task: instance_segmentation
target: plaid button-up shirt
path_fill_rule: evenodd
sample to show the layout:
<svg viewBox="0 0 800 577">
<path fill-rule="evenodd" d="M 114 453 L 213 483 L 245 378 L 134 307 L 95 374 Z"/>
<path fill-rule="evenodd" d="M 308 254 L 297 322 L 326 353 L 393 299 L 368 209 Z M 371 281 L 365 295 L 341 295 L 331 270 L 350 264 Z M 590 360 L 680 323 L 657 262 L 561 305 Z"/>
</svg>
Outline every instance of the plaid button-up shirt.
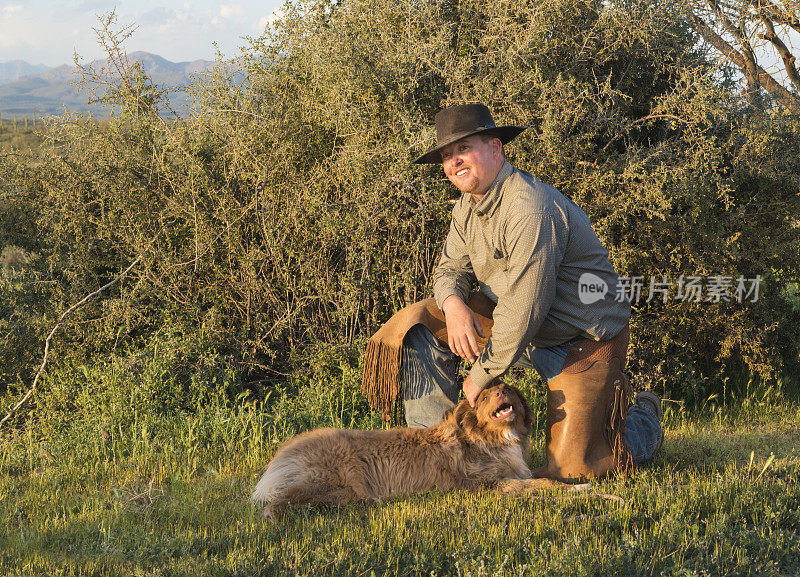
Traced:
<svg viewBox="0 0 800 577">
<path fill-rule="evenodd" d="M 627 300 L 616 300 L 618 277 L 609 260 L 607 252 L 592 229 L 588 217 L 577 205 L 553 187 L 539 181 L 529 173 L 514 168 L 506 162 L 483 198 L 477 202 L 468 194 L 463 194 L 453 209 L 452 218 L 440 261 L 433 275 L 434 296 L 440 308 L 446 298 L 455 294 L 466 302 L 476 280 L 479 290 L 495 302 L 493 334 L 470 372 L 475 384 L 483 389 L 493 378 L 502 376 L 530 345 L 545 347 L 561 344 L 578 337 L 602 340 L 613 338 L 627 323 L 630 315 L 630 306 Z"/>
</svg>

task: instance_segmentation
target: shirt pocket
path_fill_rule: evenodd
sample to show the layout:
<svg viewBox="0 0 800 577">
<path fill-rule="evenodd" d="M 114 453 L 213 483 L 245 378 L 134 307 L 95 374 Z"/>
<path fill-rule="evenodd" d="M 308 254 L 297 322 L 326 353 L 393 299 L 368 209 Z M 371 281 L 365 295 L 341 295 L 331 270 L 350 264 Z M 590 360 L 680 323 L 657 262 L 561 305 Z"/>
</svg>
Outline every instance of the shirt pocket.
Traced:
<svg viewBox="0 0 800 577">
<path fill-rule="evenodd" d="M 495 267 L 505 272 L 509 271 L 508 270 L 508 259 L 504 252 L 500 249 L 495 247 L 493 250 L 493 256 Z"/>
</svg>

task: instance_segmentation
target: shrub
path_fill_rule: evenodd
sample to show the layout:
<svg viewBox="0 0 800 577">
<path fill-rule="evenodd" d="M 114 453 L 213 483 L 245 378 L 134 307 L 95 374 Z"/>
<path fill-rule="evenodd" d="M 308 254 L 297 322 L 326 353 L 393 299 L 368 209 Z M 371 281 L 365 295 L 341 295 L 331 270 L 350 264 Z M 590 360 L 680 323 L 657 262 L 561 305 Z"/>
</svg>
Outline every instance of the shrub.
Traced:
<svg viewBox="0 0 800 577">
<path fill-rule="evenodd" d="M 715 71 L 696 50 L 690 29 L 668 3 L 544 0 L 384 3 L 377 0 L 346 1 L 287 4 L 282 20 L 231 61 L 189 88 L 196 106 L 191 117 L 166 123 L 156 113 L 168 104 L 139 67 L 112 81 L 105 98 L 121 107 L 122 114 L 103 125 L 79 116 L 53 120 L 47 135 L 61 147 L 42 147 L 34 161 L 12 156 L 0 162 L 5 201 L 37 219 L 37 243 L 29 247 L 45 256 L 54 281 L 48 289 L 50 317 L 113 276 L 138 254 L 146 254 L 132 278 L 83 310 L 63 334 L 63 349 L 83 358 L 144 347 L 165 330 L 209 353 L 236 360 L 247 379 L 283 380 L 316 351 L 359 343 L 401 306 L 424 297 L 446 230 L 453 194 L 437 167 L 410 168 L 408 162 L 432 143 L 431 119 L 440 106 L 478 100 L 490 105 L 498 121 L 531 126 L 507 149 L 513 163 L 559 188 L 587 211 L 622 275 L 762 275 L 762 298 L 752 304 L 650 302 L 635 309 L 632 368 L 641 383 L 672 393 L 701 395 L 720 387 L 726 369 L 772 377 L 797 359 L 798 314 L 782 295 L 785 284 L 798 280 L 798 114 L 776 109 L 757 116 L 743 109 L 728 87 L 715 83 Z"/>
</svg>

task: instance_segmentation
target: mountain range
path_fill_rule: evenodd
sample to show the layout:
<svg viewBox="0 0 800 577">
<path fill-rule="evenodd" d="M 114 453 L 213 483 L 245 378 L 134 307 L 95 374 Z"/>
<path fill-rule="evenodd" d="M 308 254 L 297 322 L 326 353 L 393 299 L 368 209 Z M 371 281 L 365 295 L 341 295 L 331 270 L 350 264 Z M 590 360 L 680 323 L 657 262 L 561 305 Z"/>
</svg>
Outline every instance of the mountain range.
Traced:
<svg viewBox="0 0 800 577">
<path fill-rule="evenodd" d="M 21 60 L 13 60 L 15 61 L 4 62 L 0 63 L 0 84 L 11 82 L 25 76 L 38 74 L 49 70 L 49 67 L 42 65 L 33 65 Z"/>
<path fill-rule="evenodd" d="M 60 115 L 66 112 L 91 113 L 97 116 L 110 116 L 110 108 L 97 104 L 88 104 L 89 92 L 87 87 L 79 91 L 74 84 L 80 79 L 79 69 L 74 65 L 65 65 L 53 68 L 33 65 L 20 60 L 0 63 L 0 117 L 38 115 Z M 155 84 L 162 88 L 170 89 L 185 86 L 191 81 L 192 77 L 212 69 L 217 63 L 204 60 L 177 63 L 169 61 L 160 56 L 144 52 L 135 52 L 127 55 L 130 62 L 139 61 Z M 170 106 L 179 114 L 187 112 L 189 102 L 187 96 L 180 92 L 170 93 Z M 97 60 L 90 65 L 99 70 L 108 64 L 108 60 Z"/>
</svg>

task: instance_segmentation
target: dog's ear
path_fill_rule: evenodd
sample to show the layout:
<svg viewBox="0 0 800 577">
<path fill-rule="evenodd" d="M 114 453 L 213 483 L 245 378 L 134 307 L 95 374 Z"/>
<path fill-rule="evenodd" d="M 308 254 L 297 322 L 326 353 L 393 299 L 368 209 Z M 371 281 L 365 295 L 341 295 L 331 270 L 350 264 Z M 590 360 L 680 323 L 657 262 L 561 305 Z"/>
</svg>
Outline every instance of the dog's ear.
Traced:
<svg viewBox="0 0 800 577">
<path fill-rule="evenodd" d="M 534 416 L 522 392 L 516 387 L 509 385 L 505 386 L 514 393 L 518 398 L 523 408 L 523 423 L 527 433 L 529 434 L 532 429 L 533 419 Z"/>
<path fill-rule="evenodd" d="M 469 402 L 466 400 L 462 400 L 455 408 L 453 412 L 453 419 L 458 427 L 468 433 L 472 433 L 478 426 L 477 414 L 475 408 L 470 406 Z"/>
</svg>

